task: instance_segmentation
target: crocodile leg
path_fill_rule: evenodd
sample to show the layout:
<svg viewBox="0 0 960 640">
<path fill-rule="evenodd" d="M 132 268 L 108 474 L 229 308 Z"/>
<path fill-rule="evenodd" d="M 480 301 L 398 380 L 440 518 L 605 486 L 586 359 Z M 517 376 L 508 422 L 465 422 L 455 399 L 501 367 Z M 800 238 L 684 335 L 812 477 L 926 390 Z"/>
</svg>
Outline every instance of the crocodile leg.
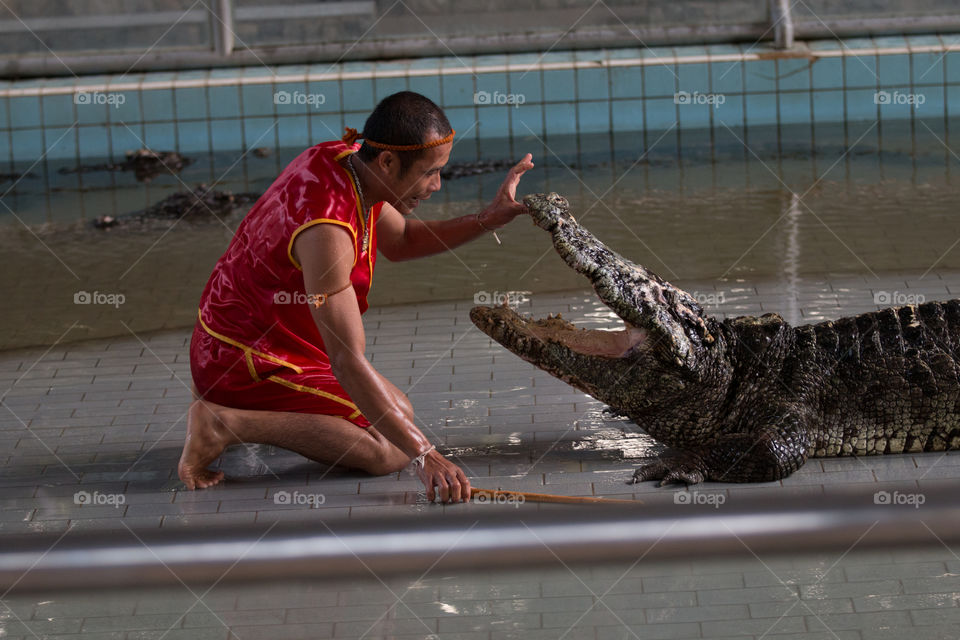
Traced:
<svg viewBox="0 0 960 640">
<path fill-rule="evenodd" d="M 732 433 L 719 436 L 710 444 L 666 453 L 656 460 L 637 469 L 628 484 L 649 480 L 660 480 L 659 486 L 675 483 L 696 484 L 705 480 L 728 482 L 754 482 L 775 481 L 788 476 L 802 466 L 806 460 L 810 442 L 807 424 L 796 411 L 773 415 L 761 421 L 764 425 L 750 433 Z"/>
</svg>

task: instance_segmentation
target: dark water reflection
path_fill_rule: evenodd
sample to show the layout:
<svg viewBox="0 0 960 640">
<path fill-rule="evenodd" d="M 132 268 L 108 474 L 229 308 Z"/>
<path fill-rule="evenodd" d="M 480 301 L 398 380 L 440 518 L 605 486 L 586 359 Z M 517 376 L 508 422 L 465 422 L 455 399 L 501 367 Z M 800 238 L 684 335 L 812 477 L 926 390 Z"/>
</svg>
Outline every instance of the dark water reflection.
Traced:
<svg viewBox="0 0 960 640">
<path fill-rule="evenodd" d="M 554 190 L 569 197 L 578 220 L 613 248 L 670 280 L 745 281 L 774 277 L 789 280 L 812 274 L 843 273 L 871 274 L 960 268 L 960 219 L 956 214 L 957 159 L 948 149 L 952 139 L 944 122 L 893 127 L 868 124 L 834 127 L 692 134 L 631 134 L 575 138 L 484 141 L 481 148 L 467 141 L 455 147 L 452 162 L 516 157 L 530 150 L 538 166 L 521 183 L 521 193 Z M 0 208 L 0 240 L 5 264 L 0 293 L 6 303 L 0 334 L 0 349 L 192 325 L 201 288 L 245 212 L 241 211 L 222 221 L 155 222 L 102 231 L 91 228 L 92 218 L 137 210 L 189 185 L 207 183 L 231 191 L 262 191 L 297 150 L 283 150 L 266 158 L 233 155 L 198 158 L 179 177 L 163 176 L 144 186 L 129 173 L 61 175 L 53 164 L 37 167 L 3 199 L 17 217 Z M 470 304 L 478 293 L 518 290 L 541 292 L 583 288 L 585 281 L 562 264 L 544 233 L 522 218 L 500 232 L 501 246 L 488 236 L 445 255 L 406 263 L 379 262 L 371 298 L 376 305 L 455 299 Z M 475 212 L 494 195 L 502 173 L 452 180 L 416 213 L 425 218 L 446 218 Z M 75 293 L 123 294 L 122 306 L 74 304 Z"/>
</svg>

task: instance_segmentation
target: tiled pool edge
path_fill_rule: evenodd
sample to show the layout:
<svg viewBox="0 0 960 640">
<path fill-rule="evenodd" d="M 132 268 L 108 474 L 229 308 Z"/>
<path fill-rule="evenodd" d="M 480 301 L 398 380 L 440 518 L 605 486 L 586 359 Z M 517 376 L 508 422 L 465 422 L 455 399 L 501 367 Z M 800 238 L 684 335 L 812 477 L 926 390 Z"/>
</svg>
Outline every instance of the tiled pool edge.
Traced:
<svg viewBox="0 0 960 640">
<path fill-rule="evenodd" d="M 717 45 L 694 47 L 625 49 L 420 59 L 415 60 L 250 68 L 53 79 L 0 83 L 0 167 L 26 168 L 42 158 L 53 160 L 120 158 L 128 150 L 146 146 L 190 153 L 235 151 L 257 147 L 299 147 L 339 136 L 345 126 L 359 127 L 377 101 L 395 90 L 411 89 L 432 97 L 445 108 L 453 125 L 464 139 L 545 136 L 584 133 L 658 131 L 847 122 L 938 120 L 960 115 L 960 34 L 808 42 L 787 53 L 756 45 Z"/>
</svg>

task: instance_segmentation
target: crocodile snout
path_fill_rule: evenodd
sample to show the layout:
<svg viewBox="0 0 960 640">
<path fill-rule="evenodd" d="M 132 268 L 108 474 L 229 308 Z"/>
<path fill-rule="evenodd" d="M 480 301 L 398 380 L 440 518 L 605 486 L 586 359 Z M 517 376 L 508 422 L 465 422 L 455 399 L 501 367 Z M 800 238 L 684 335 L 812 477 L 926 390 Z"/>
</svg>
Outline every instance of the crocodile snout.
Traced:
<svg viewBox="0 0 960 640">
<path fill-rule="evenodd" d="M 524 197 L 523 202 L 537 225 L 546 230 L 551 231 L 568 221 L 575 222 L 574 218 L 569 212 L 569 202 L 562 196 L 556 193 L 547 194 L 531 194 Z"/>
</svg>

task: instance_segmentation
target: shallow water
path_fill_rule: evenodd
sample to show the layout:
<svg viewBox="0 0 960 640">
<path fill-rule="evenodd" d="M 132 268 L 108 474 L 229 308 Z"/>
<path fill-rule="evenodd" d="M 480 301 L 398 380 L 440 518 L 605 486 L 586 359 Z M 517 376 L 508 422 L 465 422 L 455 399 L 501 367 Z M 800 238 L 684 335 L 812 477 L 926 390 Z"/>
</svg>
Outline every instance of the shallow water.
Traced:
<svg viewBox="0 0 960 640">
<path fill-rule="evenodd" d="M 958 160 L 947 147 L 960 145 L 945 122 L 897 126 L 857 125 L 721 132 L 649 134 L 488 141 L 457 144 L 451 162 L 509 158 L 531 151 L 538 167 L 522 179 L 520 192 L 556 191 L 568 197 L 578 220 L 616 250 L 674 282 L 695 279 L 726 283 L 773 277 L 792 282 L 817 273 L 866 274 L 960 268 L 960 221 L 955 212 Z M 172 192 L 204 183 L 235 192 L 264 190 L 297 150 L 282 150 L 264 158 L 241 154 L 197 158 L 180 176 L 161 176 L 144 186 L 129 173 L 60 174 L 58 164 L 40 164 L 11 188 L 11 182 L 0 183 L 0 193 L 13 214 L 0 206 L 0 244 L 6 264 L 0 294 L 7 302 L 0 333 L 0 349 L 187 326 L 194 322 L 197 301 L 213 264 L 226 247 L 244 211 L 221 221 L 159 221 L 105 230 L 94 229 L 90 221 L 97 216 L 123 214 L 157 202 Z M 484 301 L 508 291 L 542 292 L 584 288 L 585 281 L 561 262 L 545 233 L 521 218 L 500 232 L 501 246 L 488 236 L 441 256 L 401 264 L 379 260 L 370 302 L 376 305 L 442 300 Z M 503 172 L 451 180 L 416 212 L 424 218 L 444 218 L 475 212 L 494 195 Z M 97 293 L 96 304 L 74 304 L 78 292 Z"/>
</svg>

